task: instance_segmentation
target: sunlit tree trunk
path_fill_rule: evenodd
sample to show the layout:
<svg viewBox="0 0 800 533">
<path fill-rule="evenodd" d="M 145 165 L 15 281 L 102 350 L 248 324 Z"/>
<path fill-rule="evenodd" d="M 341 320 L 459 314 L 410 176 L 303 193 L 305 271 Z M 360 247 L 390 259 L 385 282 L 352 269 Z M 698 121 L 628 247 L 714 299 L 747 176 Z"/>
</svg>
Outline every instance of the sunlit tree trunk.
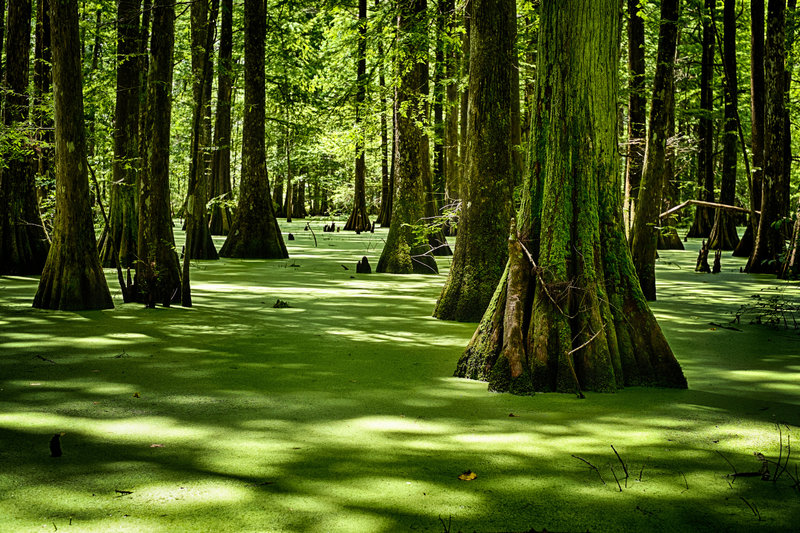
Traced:
<svg viewBox="0 0 800 533">
<path fill-rule="evenodd" d="M 510 235 L 508 269 L 457 368 L 456 375 L 488 380 L 490 389 L 525 394 L 537 391 L 560 391 L 581 394 L 581 390 L 611 391 L 630 385 L 686 387 L 685 378 L 640 290 L 624 234 L 616 124 L 620 10 L 618 0 L 544 0 L 541 5 L 536 97 L 530 147 L 530 163 L 518 225 Z"/>
<path fill-rule="evenodd" d="M 231 149 L 231 114 L 233 79 L 232 42 L 232 13 L 233 7 L 232 0 L 222 0 L 221 7 L 220 41 L 219 48 L 219 71 L 213 145 L 214 149 L 212 161 L 211 177 L 209 197 L 214 198 L 222 197 L 230 201 L 231 185 L 230 159 Z M 229 208 L 216 204 L 212 206 L 209 224 L 210 232 L 215 235 L 227 235 L 231 224 L 231 213 Z"/>
<path fill-rule="evenodd" d="M 638 197 L 643 168 L 646 137 L 646 112 L 645 77 L 645 40 L 644 21 L 640 12 L 640 0 L 627 0 L 628 24 L 627 32 L 628 38 L 629 101 L 628 136 L 628 145 L 626 162 L 625 205 L 625 211 L 626 229 L 632 226 L 635 207 Z"/>
<path fill-rule="evenodd" d="M 469 7 L 472 21 L 470 41 L 468 147 L 466 158 L 466 194 L 461 214 L 458 242 L 449 275 L 434 311 L 434 316 L 441 319 L 477 322 L 483 314 L 503 273 L 507 257 L 506 231 L 511 215 L 511 199 L 516 170 L 513 161 L 512 120 L 512 98 L 518 98 L 518 92 L 512 89 L 516 31 L 516 7 L 513 0 L 472 0 Z"/>
<path fill-rule="evenodd" d="M 81 62 L 77 4 L 68 0 L 52 0 L 51 9 L 54 94 L 56 189 L 56 215 L 53 240 L 33 303 L 34 308 L 80 310 L 114 308 L 97 252 L 89 195 L 86 135 L 84 125 Z"/>
</svg>

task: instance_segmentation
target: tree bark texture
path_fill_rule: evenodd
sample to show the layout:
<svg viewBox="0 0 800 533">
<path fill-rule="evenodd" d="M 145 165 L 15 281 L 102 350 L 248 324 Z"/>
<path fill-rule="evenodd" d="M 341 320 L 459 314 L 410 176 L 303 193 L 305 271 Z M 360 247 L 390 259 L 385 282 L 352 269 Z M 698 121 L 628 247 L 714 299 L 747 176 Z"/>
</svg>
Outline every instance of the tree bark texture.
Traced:
<svg viewBox="0 0 800 533">
<path fill-rule="evenodd" d="M 365 150 L 364 137 L 365 132 L 362 123 L 365 110 L 366 88 L 368 80 L 366 73 L 367 25 L 367 5 L 366 0 L 358 0 L 359 9 L 357 63 L 356 99 L 355 108 L 356 112 L 355 125 L 357 139 L 356 147 L 353 209 L 343 229 L 353 231 L 363 231 L 369 228 L 371 224 L 366 211 L 366 192 L 365 188 L 366 178 Z"/>
<path fill-rule="evenodd" d="M 724 122 L 722 170 L 719 203 L 733 205 L 735 201 L 738 137 L 738 74 L 736 58 L 736 0 L 724 0 L 723 15 L 723 50 L 722 57 L 724 68 Z M 738 244 L 739 239 L 734 218 L 728 211 L 717 210 L 715 214 L 714 226 L 709 237 L 709 248 L 716 250 L 734 250 Z"/>
<path fill-rule="evenodd" d="M 381 226 L 388 227 L 391 213 L 391 197 L 393 190 L 390 185 L 389 160 L 389 152 L 387 108 L 386 87 L 383 58 L 384 58 L 384 50 L 382 40 L 378 37 L 377 42 L 379 68 L 380 114 L 381 148 L 380 146 L 381 158 L 381 195 L 379 212 L 375 222 Z M 376 9 L 379 4 L 379 0 L 375 0 Z"/>
<path fill-rule="evenodd" d="M 671 89 L 667 94 L 667 99 L 665 103 L 667 118 L 666 136 L 667 140 L 664 167 L 664 176 L 662 200 L 662 208 L 665 212 L 679 204 L 680 197 L 675 168 L 675 164 L 677 157 L 675 143 L 670 143 L 676 132 L 675 109 L 675 85 L 674 81 L 678 76 L 674 75 Z M 676 214 L 660 219 L 661 229 L 658 233 L 658 241 L 657 250 L 684 250 L 683 242 L 678 234 L 676 226 L 678 222 Z M 677 68 L 677 44 L 675 54 L 675 68 Z"/>
<path fill-rule="evenodd" d="M 38 0 L 37 5 L 34 62 L 33 70 L 34 90 L 32 117 L 35 129 L 35 141 L 38 145 L 37 152 L 37 176 L 43 181 L 44 185 L 39 185 L 38 196 L 41 200 L 50 195 L 53 189 L 53 151 L 51 146 L 53 142 L 53 127 L 52 116 L 47 110 L 46 102 L 50 97 L 52 82 L 52 67 L 50 13 L 49 0 Z"/>
<path fill-rule="evenodd" d="M 516 171 L 513 159 L 512 118 L 512 99 L 519 96 L 513 89 L 514 45 L 516 34 L 516 6 L 513 0 L 470 0 L 472 26 L 470 43 L 468 145 L 465 176 L 466 190 L 459 223 L 460 227 L 458 241 L 449 275 L 433 314 L 439 319 L 478 322 L 485 311 L 505 268 L 508 246 L 505 232 L 511 217 L 511 200 Z"/>
<path fill-rule="evenodd" d="M 245 91 L 244 104 L 241 181 L 238 206 L 234 216 L 233 225 L 220 252 L 222 257 L 274 259 L 289 257 L 274 213 L 266 168 L 265 137 L 265 67 L 264 58 L 265 36 L 265 0 L 245 0 Z"/>
<path fill-rule="evenodd" d="M 51 4 L 54 100 L 56 191 L 56 214 L 53 239 L 33 303 L 34 307 L 47 309 L 82 310 L 113 308 L 113 304 L 97 251 L 89 195 L 86 135 L 84 125 L 81 63 L 77 3 L 67 0 L 52 0 Z"/>
<path fill-rule="evenodd" d="M 716 0 L 705 0 L 702 27 L 702 49 L 700 91 L 700 117 L 698 121 L 698 141 L 699 145 L 697 179 L 697 191 L 698 199 L 707 202 L 714 202 L 714 148 L 713 97 L 712 85 L 714 70 L 714 54 L 715 44 L 714 24 L 713 20 L 716 7 Z M 713 209 L 697 206 L 693 223 L 688 233 L 688 237 L 699 238 L 707 238 L 710 234 L 713 224 Z"/>
<path fill-rule="evenodd" d="M 444 12 L 447 19 L 446 26 L 448 46 L 445 51 L 445 76 L 448 81 L 445 90 L 446 103 L 445 112 L 444 143 L 445 169 L 445 188 L 444 207 L 452 208 L 454 202 L 459 199 L 459 174 L 460 162 L 458 148 L 459 100 L 457 79 L 458 75 L 457 47 L 452 44 L 457 34 L 457 14 L 455 0 L 440 0 L 444 6 Z"/>
<path fill-rule="evenodd" d="M 148 83 L 146 129 L 145 134 L 147 141 L 147 167 L 141 178 L 139 205 L 138 255 L 136 279 L 140 300 L 150 306 L 160 303 L 166 306 L 179 299 L 181 285 L 180 268 L 173 235 L 170 205 L 169 170 L 171 113 L 172 109 L 171 93 L 173 73 L 174 26 L 175 20 L 174 3 L 167 0 L 157 0 L 153 3 L 150 54 L 148 65 Z"/>
<path fill-rule="evenodd" d="M 675 56 L 677 41 L 677 24 L 679 12 L 679 0 L 662 0 L 657 64 L 654 80 L 644 164 L 632 230 L 632 239 L 631 248 L 634 265 L 645 297 L 649 300 L 656 300 L 655 261 L 660 223 L 659 216 L 662 205 L 662 195 L 665 179 L 669 117 L 670 113 L 669 104 L 673 97 Z"/>
<path fill-rule="evenodd" d="M 30 110 L 28 90 L 29 80 L 29 63 L 31 24 L 31 0 L 10 0 L 8 4 L 8 24 L 4 87 L 6 93 L 2 124 L 20 138 L 23 149 L 17 149 L 9 154 L 4 154 L 5 168 L 0 170 L 0 274 L 40 274 L 48 254 L 49 244 L 38 209 L 32 158 L 29 154 L 29 145 L 24 133 Z"/>
<path fill-rule="evenodd" d="M 211 177 L 209 197 L 228 199 L 232 189 L 231 182 L 230 161 L 232 91 L 233 87 L 232 32 L 232 0 L 222 0 L 220 9 L 221 13 L 219 55 L 219 73 L 217 89 L 217 100 L 213 143 L 214 149 L 212 161 Z M 229 208 L 214 204 L 211 209 L 209 224 L 211 235 L 227 235 L 232 221 L 232 215 Z"/>
<path fill-rule="evenodd" d="M 134 267 L 137 249 L 138 216 L 136 191 L 138 175 L 140 169 L 138 120 L 140 109 L 140 86 L 137 55 L 139 48 L 139 20 L 140 0 L 119 0 L 117 4 L 117 72 L 114 139 L 114 152 L 108 226 L 103 233 L 100 243 L 100 257 L 104 266 L 113 267 L 118 260 L 122 267 Z"/>
<path fill-rule="evenodd" d="M 646 123 L 646 116 L 647 104 L 645 92 L 645 40 L 644 21 L 640 12 L 640 0 L 627 0 L 628 22 L 628 42 L 629 102 L 628 141 L 626 165 L 625 202 L 625 210 L 626 228 L 630 228 L 632 224 L 643 170 L 647 128 Z"/>
<path fill-rule="evenodd" d="M 377 272 L 402 274 L 418 273 L 423 274 L 438 274 L 438 269 L 425 235 L 421 235 L 414 229 L 424 226 L 427 197 L 423 174 L 430 174 L 426 136 L 419 124 L 424 123 L 426 118 L 424 101 L 427 85 L 427 40 L 424 35 L 425 27 L 426 0 L 399 0 L 397 4 L 398 20 L 398 46 L 401 54 L 410 64 L 400 66 L 401 74 L 397 97 L 396 186 L 393 202 L 391 226 L 377 266 Z"/>
<path fill-rule="evenodd" d="M 784 239 L 782 230 L 777 224 L 782 218 L 782 185 L 785 174 L 784 147 L 785 130 L 783 126 L 786 112 L 784 94 L 785 56 L 785 2 L 781 0 L 769 0 L 768 5 L 765 53 L 765 81 L 764 168 L 760 218 L 753 253 L 745 270 L 752 273 L 777 273 L 779 269 L 779 256 L 784 250 Z"/>
<path fill-rule="evenodd" d="M 686 387 L 686 380 L 640 290 L 624 234 L 616 125 L 618 38 L 620 15 L 618 0 L 544 0 L 541 5 L 536 97 L 530 149 L 530 169 L 527 175 L 518 231 L 515 227 L 509 240 L 509 262 L 506 274 L 459 364 L 455 375 L 488 380 L 492 390 L 529 394 L 535 391 L 612 391 L 628 385 Z"/>
</svg>

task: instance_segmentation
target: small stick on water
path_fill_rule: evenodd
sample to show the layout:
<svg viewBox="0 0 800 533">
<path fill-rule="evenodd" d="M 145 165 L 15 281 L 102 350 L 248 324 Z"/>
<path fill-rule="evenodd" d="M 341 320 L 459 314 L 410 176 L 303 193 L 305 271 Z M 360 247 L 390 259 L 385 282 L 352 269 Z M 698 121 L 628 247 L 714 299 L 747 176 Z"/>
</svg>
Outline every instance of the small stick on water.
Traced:
<svg viewBox="0 0 800 533">
<path fill-rule="evenodd" d="M 606 484 L 599 470 L 599 469 L 592 464 L 588 461 L 580 457 L 573 454 L 572 457 L 577 459 L 580 460 L 586 464 L 593 470 L 597 473 L 601 481 L 604 485 Z"/>
<path fill-rule="evenodd" d="M 735 479 L 737 472 L 737 471 L 735 467 L 720 451 L 716 450 L 715 450 L 731 467 L 733 470 L 734 475 L 734 479 Z"/>
<path fill-rule="evenodd" d="M 642 480 L 642 475 L 644 467 L 644 465 L 642 465 L 638 478 L 638 481 L 641 482 Z"/>
<path fill-rule="evenodd" d="M 681 470 L 680 472 L 684 480 L 687 492 L 689 489 L 689 487 L 687 479 L 685 475 Z"/>
<path fill-rule="evenodd" d="M 751 510 L 758 519 L 758 521 L 761 521 L 761 518 L 760 513 L 757 508 L 754 504 L 751 505 L 744 497 L 740 496 L 740 498 Z"/>
<path fill-rule="evenodd" d="M 627 489 L 627 481 L 629 476 L 627 467 L 626 465 L 621 458 L 621 457 L 612 444 L 611 447 L 618 459 L 623 468 L 623 470 L 625 474 L 625 485 Z"/>
<path fill-rule="evenodd" d="M 612 465 L 610 465 L 610 470 L 611 468 L 612 473 L 617 484 L 620 492 L 622 492 L 622 488 L 617 477 Z"/>
</svg>

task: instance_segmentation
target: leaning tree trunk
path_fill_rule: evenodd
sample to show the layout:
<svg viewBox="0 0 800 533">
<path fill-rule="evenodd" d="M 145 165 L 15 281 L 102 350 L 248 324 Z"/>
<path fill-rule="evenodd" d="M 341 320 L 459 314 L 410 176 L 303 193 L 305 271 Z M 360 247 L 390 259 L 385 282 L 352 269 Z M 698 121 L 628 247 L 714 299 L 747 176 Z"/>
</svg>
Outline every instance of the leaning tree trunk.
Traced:
<svg viewBox="0 0 800 533">
<path fill-rule="evenodd" d="M 265 38 L 265 0 L 245 0 L 244 8 L 245 40 L 245 88 L 242 145 L 242 164 L 239 200 L 232 227 L 220 252 L 221 256 L 226 257 L 271 259 L 276 258 L 287 258 L 288 254 L 274 212 L 266 169 L 265 136 L 265 68 L 264 60 Z"/>
<path fill-rule="evenodd" d="M 513 0 L 473 0 L 470 4 L 472 26 L 469 77 L 468 151 L 466 155 L 466 195 L 460 218 L 459 237 L 448 279 L 437 302 L 433 315 L 439 319 L 478 322 L 486 309 L 504 270 L 507 257 L 507 242 L 503 228 L 507 228 L 511 215 L 511 195 L 516 172 L 512 157 L 513 144 L 511 127 L 512 97 L 517 91 L 512 91 L 514 43 L 516 35 L 516 6 Z"/>
<path fill-rule="evenodd" d="M 365 133 L 362 123 L 365 110 L 366 86 L 368 79 L 366 73 L 367 6 L 366 0 L 358 0 L 359 11 L 358 32 L 357 67 L 355 118 L 356 146 L 354 188 L 354 202 L 352 211 L 343 229 L 360 232 L 370 228 L 370 223 L 366 209 L 366 193 L 365 189 L 366 175 L 365 150 L 364 137 Z"/>
<path fill-rule="evenodd" d="M 768 0 L 767 29 L 765 51 L 765 108 L 764 169 L 760 219 L 754 249 L 746 267 L 746 272 L 757 273 L 777 273 L 779 269 L 779 257 L 784 250 L 784 242 L 783 233 L 778 223 L 783 217 L 781 188 L 785 169 L 784 152 L 783 148 L 785 131 L 783 126 L 786 112 L 784 96 L 785 38 L 785 2 L 781 0 Z"/>
<path fill-rule="evenodd" d="M 658 58 L 654 80 L 644 165 L 632 230 L 631 248 L 633 260 L 643 293 L 648 300 L 656 300 L 655 262 L 660 222 L 659 213 L 662 207 L 662 197 L 666 167 L 668 131 L 670 116 L 669 106 L 673 91 L 675 56 L 677 41 L 677 24 L 679 12 L 679 0 L 662 0 L 661 5 L 661 19 L 659 35 Z"/>
<path fill-rule="evenodd" d="M 32 170 L 32 159 L 26 142 L 22 142 L 22 149 L 15 149 L 11 154 L 3 154 L 5 168 L 0 168 L 0 274 L 40 274 L 48 254 L 49 244 L 38 209 L 34 174 Z M 21 141 L 25 138 L 23 128 L 29 117 L 28 83 L 31 18 L 31 0 L 10 0 L 8 6 L 8 32 L 6 46 L 5 80 L 2 89 L 6 91 L 4 113 L 2 123 L 8 131 L 14 131 Z"/>
<path fill-rule="evenodd" d="M 427 63 L 427 40 L 422 48 L 418 33 L 428 30 L 424 25 L 427 0 L 399 0 L 397 5 L 398 15 L 398 37 L 401 57 L 412 64 L 400 66 L 401 75 L 397 95 L 397 140 L 396 185 L 390 229 L 377 266 L 377 272 L 404 274 L 416 273 L 425 274 L 438 274 L 437 265 L 425 238 L 415 234 L 414 228 L 425 224 L 426 193 L 423 178 L 424 173 L 429 174 L 429 160 L 421 156 L 429 153 L 422 148 L 427 139 L 420 125 L 425 120 L 423 87 L 427 85 L 426 77 Z"/>
<path fill-rule="evenodd" d="M 736 59 L 736 21 L 735 10 L 736 0 L 724 0 L 723 17 L 723 36 L 724 96 L 725 101 L 722 170 L 719 203 L 727 205 L 734 205 L 736 184 L 738 133 L 738 75 Z M 709 239 L 709 248 L 716 250 L 734 250 L 738 244 L 739 239 L 733 214 L 726 210 L 716 209 L 714 224 Z"/>
<path fill-rule="evenodd" d="M 526 180 L 518 234 L 514 227 L 509 242 L 509 267 L 459 365 L 455 375 L 488 380 L 491 390 L 528 394 L 537 391 L 612 391 L 628 385 L 686 386 L 685 378 L 640 290 L 624 234 L 616 125 L 619 2 L 615 0 L 544 0 L 539 11 L 541 19 L 537 73 L 538 82 L 530 154 L 530 168 Z"/>
<path fill-rule="evenodd" d="M 150 55 L 148 70 L 147 110 L 145 135 L 147 140 L 147 167 L 141 178 L 139 207 L 138 257 L 136 275 L 136 285 L 139 291 L 139 299 L 151 307 L 158 303 L 168 306 L 179 299 L 181 284 L 179 260 L 175 248 L 171 217 L 169 179 L 170 133 L 172 104 L 171 95 L 173 72 L 174 25 L 175 19 L 174 4 L 168 0 L 156 0 L 153 4 Z"/>
<path fill-rule="evenodd" d="M 104 230 L 100 243 L 100 259 L 105 266 L 112 267 L 118 263 L 123 267 L 134 267 L 137 248 L 138 214 L 136 208 L 136 189 L 140 163 L 138 155 L 139 139 L 138 131 L 139 103 L 139 78 L 137 54 L 139 47 L 139 18 L 140 0 L 120 0 L 117 5 L 117 72 L 114 137 L 114 154 L 108 227 Z"/>
<path fill-rule="evenodd" d="M 626 163 L 625 202 L 625 210 L 626 230 L 631 228 L 634 216 L 636 203 L 638 198 L 644 160 L 646 137 L 646 115 L 647 105 L 645 91 L 645 39 L 644 20 L 640 12 L 640 0 L 627 0 L 628 22 L 628 30 L 629 108 L 628 131 L 628 142 Z"/>
<path fill-rule="evenodd" d="M 53 239 L 33 303 L 36 308 L 71 310 L 106 309 L 114 307 L 97 252 L 89 195 L 86 135 L 84 125 L 81 63 L 77 3 L 67 0 L 52 0 L 51 10 L 54 94 L 56 193 L 56 216 Z"/>
<path fill-rule="evenodd" d="M 751 107 L 751 146 L 753 169 L 751 174 L 748 178 L 750 186 L 750 212 L 745 233 L 734 251 L 733 256 L 748 257 L 752 254 L 755 238 L 758 228 L 758 215 L 754 212 L 760 210 L 764 159 L 764 101 L 765 83 L 764 58 L 764 0 L 751 0 L 751 47 L 750 51 L 751 67 L 750 85 Z"/>
<path fill-rule="evenodd" d="M 216 113 L 215 120 L 210 190 L 209 197 L 229 200 L 231 189 L 230 155 L 231 131 L 231 114 L 233 78 L 232 43 L 232 0 L 222 0 L 221 7 L 221 16 L 219 54 L 219 70 Z M 209 228 L 212 235 L 227 235 L 232 221 L 232 216 L 229 208 L 215 203 L 211 209 Z"/>
<path fill-rule="evenodd" d="M 700 116 L 698 120 L 698 142 L 699 146 L 698 155 L 697 188 L 698 199 L 708 202 L 714 202 L 714 153 L 713 140 L 714 136 L 713 109 L 713 96 L 712 85 L 714 69 L 714 32 L 713 19 L 716 6 L 716 0 L 705 0 L 705 8 L 703 16 L 702 51 L 700 89 Z M 713 224 L 713 209 L 697 206 L 693 223 L 688 233 L 688 237 L 699 238 L 707 238 L 710 234 Z"/>
</svg>

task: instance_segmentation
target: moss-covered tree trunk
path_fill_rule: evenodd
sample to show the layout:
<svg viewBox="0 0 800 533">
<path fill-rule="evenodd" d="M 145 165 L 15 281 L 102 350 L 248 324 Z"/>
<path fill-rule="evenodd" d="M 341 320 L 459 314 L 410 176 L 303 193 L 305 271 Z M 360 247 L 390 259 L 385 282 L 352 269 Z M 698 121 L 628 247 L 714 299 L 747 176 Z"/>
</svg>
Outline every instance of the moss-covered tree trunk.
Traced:
<svg viewBox="0 0 800 533">
<path fill-rule="evenodd" d="M 427 40 L 424 35 L 426 31 L 426 0 L 401 0 L 397 2 L 398 20 L 398 44 L 400 56 L 409 63 L 400 66 L 400 83 L 397 93 L 397 125 L 396 186 L 393 202 L 391 226 L 377 266 L 377 272 L 405 274 L 415 273 L 428 274 L 439 273 L 426 238 L 416 230 L 425 224 L 426 193 L 423 175 L 430 175 L 428 153 L 423 144 L 428 142 L 421 125 L 426 120 L 423 88 L 427 88 Z"/>
<path fill-rule="evenodd" d="M 458 147 L 458 130 L 460 109 L 459 109 L 457 48 L 454 44 L 457 33 L 457 14 L 455 0 L 441 0 L 447 20 L 446 24 L 447 40 L 448 45 L 445 51 L 445 59 L 446 65 L 445 76 L 448 81 L 445 91 L 446 100 L 444 137 L 445 173 L 445 187 L 444 208 L 451 208 L 459 198 L 459 173 L 460 163 Z"/>
<path fill-rule="evenodd" d="M 172 104 L 171 93 L 173 74 L 174 25 L 175 19 L 174 3 L 164 0 L 157 0 L 153 2 L 150 58 L 148 62 L 147 113 L 145 121 L 145 132 L 147 151 L 147 167 L 140 180 L 138 249 L 136 280 L 140 300 L 150 306 L 160 303 L 166 306 L 179 299 L 181 285 L 180 268 L 174 240 L 171 217 L 169 179 L 170 133 Z"/>
<path fill-rule="evenodd" d="M 628 45 L 629 93 L 628 141 L 626 163 L 625 202 L 625 213 L 626 229 L 629 229 L 632 225 L 643 170 L 646 138 L 646 115 L 647 105 L 645 91 L 645 41 L 644 20 L 641 13 L 640 0 L 627 0 L 628 23 L 627 27 Z"/>
<path fill-rule="evenodd" d="M 624 233 L 616 126 L 617 78 L 620 13 L 618 0 L 544 0 L 541 5 L 536 97 L 528 171 L 518 226 L 509 238 L 509 265 L 493 299 L 459 364 L 455 375 L 488 380 L 490 389 L 524 394 L 536 391 L 612 391 L 627 385 L 686 387 L 685 378 L 640 290 Z"/>
<path fill-rule="evenodd" d="M 781 192 L 785 166 L 783 145 L 785 130 L 783 126 L 786 111 L 784 98 L 785 46 L 785 2 L 770 0 L 768 4 L 766 41 L 765 50 L 765 104 L 764 171 L 761 204 L 761 213 L 753 252 L 746 267 L 747 271 L 753 273 L 777 273 L 780 267 L 779 256 L 784 250 L 784 240 L 783 233 L 777 222 L 783 218 Z"/>
<path fill-rule="evenodd" d="M 264 59 L 265 35 L 265 0 L 245 0 L 244 14 L 245 46 L 245 89 L 243 127 L 241 181 L 238 206 L 235 213 L 233 225 L 220 252 L 222 257 L 255 258 L 269 259 L 289 257 L 276 219 L 269 191 L 269 183 L 266 168 L 265 137 L 265 67 Z"/>
<path fill-rule="evenodd" d="M 750 193 L 750 212 L 745 232 L 732 255 L 740 257 L 750 257 L 753 250 L 755 238 L 758 228 L 758 216 L 754 211 L 760 211 L 763 176 L 764 154 L 764 101 L 765 85 L 764 56 L 765 38 L 764 0 L 751 0 L 750 73 L 751 146 L 752 166 L 752 173 L 748 176 Z"/>
<path fill-rule="evenodd" d="M 32 158 L 23 129 L 29 117 L 29 61 L 31 26 L 31 0 L 10 0 L 8 4 L 8 26 L 4 83 L 5 105 L 1 124 L 17 139 L 7 147 L 2 155 L 5 165 L 0 171 L 0 274 L 40 274 L 48 254 L 49 244 L 42 222 L 38 208 Z"/>
<path fill-rule="evenodd" d="M 230 200 L 231 184 L 230 159 L 232 90 L 233 85 L 232 36 L 232 0 L 222 0 L 220 8 L 221 12 L 219 55 L 219 73 L 217 89 L 217 97 L 213 144 L 214 148 L 212 161 L 209 197 Z M 227 235 L 232 221 L 231 209 L 214 203 L 210 212 L 209 228 L 212 235 Z"/>
<path fill-rule="evenodd" d="M 661 18 L 659 34 L 658 56 L 653 88 L 644 164 L 632 229 L 631 249 L 634 265 L 645 297 L 649 300 L 656 300 L 655 261 L 660 223 L 659 214 L 662 207 L 662 196 L 665 178 L 668 134 L 670 115 L 669 105 L 673 90 L 675 55 L 677 43 L 677 24 L 679 12 L 679 0 L 663 0 L 661 4 Z"/>
<path fill-rule="evenodd" d="M 714 47 L 715 40 L 713 20 L 717 0 L 705 0 L 702 25 L 702 48 L 700 90 L 700 115 L 698 121 L 698 144 L 697 195 L 698 199 L 708 202 L 714 202 L 714 147 L 713 96 L 712 85 L 714 70 Z M 688 233 L 688 237 L 701 238 L 707 238 L 710 234 L 713 224 L 714 213 L 711 208 L 697 206 L 693 223 Z"/>
<path fill-rule="evenodd" d="M 723 15 L 723 50 L 722 57 L 724 68 L 724 124 L 722 170 L 719 202 L 726 205 L 735 205 L 738 138 L 738 74 L 736 58 L 736 0 L 724 0 Z M 734 250 L 738 244 L 739 240 L 734 217 L 730 211 L 716 209 L 714 224 L 709 239 L 709 248 L 716 250 Z"/>
<path fill-rule="evenodd" d="M 365 111 L 366 87 L 368 80 L 366 73 L 367 25 L 367 0 L 358 0 L 359 11 L 358 30 L 356 96 L 355 108 L 356 112 L 355 125 L 357 139 L 356 144 L 353 208 L 343 229 L 358 232 L 368 229 L 371 224 L 367 214 L 366 205 L 366 170 L 364 137 L 365 133 L 362 123 Z"/>
<path fill-rule="evenodd" d="M 665 158 L 663 190 L 662 199 L 662 210 L 666 211 L 680 203 L 679 185 L 675 168 L 677 157 L 676 143 L 669 143 L 676 133 L 675 108 L 675 86 L 674 79 L 679 76 L 675 75 L 673 79 L 671 90 L 667 93 L 667 101 L 665 105 L 667 109 L 667 127 L 666 132 L 667 142 Z M 677 213 L 660 219 L 661 229 L 658 233 L 658 242 L 657 249 L 662 250 L 684 250 L 683 242 L 678 234 L 676 225 L 678 221 Z M 677 45 L 675 61 L 677 67 Z"/>
<path fill-rule="evenodd" d="M 433 314 L 442 320 L 478 321 L 486 309 L 504 270 L 507 257 L 506 231 L 511 215 L 511 199 L 515 173 L 512 157 L 513 147 L 511 125 L 512 104 L 513 62 L 516 27 L 516 6 L 513 0 L 473 0 L 469 5 L 472 23 L 470 41 L 468 147 L 466 158 L 466 194 L 460 217 L 458 242 L 449 275 Z"/>
<path fill-rule="evenodd" d="M 54 189 L 53 168 L 53 128 L 52 115 L 49 111 L 47 103 L 51 97 L 52 85 L 52 67 L 50 13 L 49 0 L 39 0 L 37 4 L 33 80 L 34 94 L 32 116 L 36 131 L 34 137 L 38 146 L 36 178 L 42 181 L 38 185 L 38 197 L 40 202 L 51 194 Z"/>
<path fill-rule="evenodd" d="M 54 92 L 56 194 L 56 214 L 53 239 L 33 303 L 34 307 L 48 309 L 81 310 L 114 308 L 97 251 L 89 195 L 86 135 L 84 125 L 81 62 L 77 4 L 69 0 L 52 0 L 51 5 Z"/>
<path fill-rule="evenodd" d="M 108 226 L 104 231 L 99 243 L 101 263 L 109 267 L 115 266 L 118 260 L 122 267 L 134 267 L 137 249 L 138 214 L 136 189 L 140 163 L 138 151 L 139 144 L 138 119 L 140 110 L 139 99 L 140 88 L 137 53 L 139 48 L 139 20 L 140 0 L 120 0 L 117 4 L 117 72 L 114 135 L 114 152 Z"/>
<path fill-rule="evenodd" d="M 389 150 L 387 109 L 386 84 L 384 70 L 384 48 L 380 35 L 377 39 L 378 60 L 381 64 L 378 66 L 379 78 L 380 104 L 380 125 L 381 145 L 380 149 L 381 157 L 381 195 L 379 211 L 375 222 L 381 226 L 385 227 L 389 226 L 391 211 L 391 197 L 393 193 L 393 189 L 390 182 L 389 161 Z M 375 0 L 375 7 L 378 8 L 379 4 L 379 0 Z"/>
</svg>

